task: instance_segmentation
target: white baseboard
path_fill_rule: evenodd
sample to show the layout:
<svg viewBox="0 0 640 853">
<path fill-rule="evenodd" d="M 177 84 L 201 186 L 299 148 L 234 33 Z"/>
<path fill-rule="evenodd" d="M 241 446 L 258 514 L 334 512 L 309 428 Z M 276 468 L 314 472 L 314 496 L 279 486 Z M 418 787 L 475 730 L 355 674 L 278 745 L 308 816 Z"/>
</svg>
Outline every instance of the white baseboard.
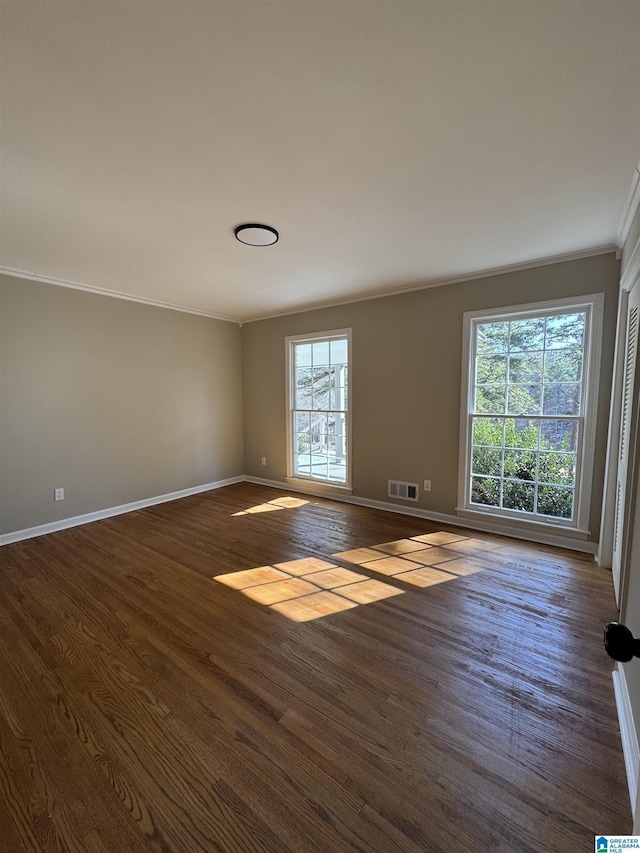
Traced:
<svg viewBox="0 0 640 853">
<path fill-rule="evenodd" d="M 303 493 L 381 510 L 425 519 L 453 526 L 481 531 L 568 549 L 585 553 L 596 554 L 597 543 L 582 541 L 566 536 L 538 531 L 532 531 L 474 519 L 462 519 L 458 516 L 393 503 L 374 500 L 346 494 L 340 490 L 331 491 L 327 486 L 315 491 L 312 484 L 302 487 L 291 483 L 265 479 L 245 475 L 245 481 L 256 484 Z"/>
<path fill-rule="evenodd" d="M 239 476 L 178 491 L 85 514 L 0 535 L 0 546 L 62 530 L 137 510 L 219 488 L 244 481 L 244 476 Z"/>
<path fill-rule="evenodd" d="M 619 664 L 612 674 L 613 684 L 619 723 L 632 812 L 634 814 L 636 807 L 638 776 L 640 765 L 640 751 L 633 716 L 633 711 L 623 668 Z"/>
<path fill-rule="evenodd" d="M 300 486 L 295 483 L 264 479 L 245 475 L 219 481 L 77 516 L 0 535 L 0 546 L 77 526 L 166 502 L 241 482 L 246 482 L 322 497 L 389 512 L 416 517 L 458 527 L 477 530 L 593 554 L 598 546 L 594 543 L 586 542 L 559 535 L 537 531 L 525 531 L 505 525 L 471 519 L 462 519 L 458 516 L 350 495 L 339 489 L 333 490 L 326 486 L 321 486 L 317 489 L 311 484 Z"/>
</svg>

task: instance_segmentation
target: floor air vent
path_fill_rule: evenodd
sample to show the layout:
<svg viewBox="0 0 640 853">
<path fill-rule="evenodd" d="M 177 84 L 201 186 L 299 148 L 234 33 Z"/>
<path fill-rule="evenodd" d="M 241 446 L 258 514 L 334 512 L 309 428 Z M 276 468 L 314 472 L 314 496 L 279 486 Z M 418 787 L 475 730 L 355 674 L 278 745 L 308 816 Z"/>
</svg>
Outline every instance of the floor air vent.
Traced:
<svg viewBox="0 0 640 853">
<path fill-rule="evenodd" d="M 419 491 L 418 484 L 389 480 L 388 483 L 388 496 L 393 498 L 407 500 L 418 501 Z"/>
</svg>

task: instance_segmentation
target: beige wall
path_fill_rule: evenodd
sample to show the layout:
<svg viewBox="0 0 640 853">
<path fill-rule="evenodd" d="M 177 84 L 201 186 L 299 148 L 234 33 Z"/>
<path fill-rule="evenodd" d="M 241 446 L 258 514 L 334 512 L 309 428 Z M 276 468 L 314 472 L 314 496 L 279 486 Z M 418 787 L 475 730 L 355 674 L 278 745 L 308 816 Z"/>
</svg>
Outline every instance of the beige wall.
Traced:
<svg viewBox="0 0 640 853">
<path fill-rule="evenodd" d="M 0 276 L 0 533 L 6 533 L 243 474 L 240 330 L 235 324 L 16 278 Z M 53 502 L 55 487 L 65 488 L 65 501 Z"/>
<path fill-rule="evenodd" d="M 424 478 L 432 479 L 432 493 L 420 492 L 420 508 L 453 514 L 457 495 L 458 439 L 463 312 L 600 291 L 606 292 L 601 394 L 591 528 L 598 531 L 619 267 L 612 254 L 395 296 L 237 326 L 229 323 L 5 276 L 0 277 L 0 534 L 244 474 L 282 481 L 285 476 L 285 335 L 353 327 L 353 483 L 356 496 L 386 501 L 389 477 L 421 483 Z M 65 487 L 65 502 L 52 501 L 55 487 Z M 244 460 L 241 386 L 244 400 Z"/>
<path fill-rule="evenodd" d="M 452 514 L 456 507 L 457 489 L 463 312 L 599 292 L 605 292 L 604 336 L 591 521 L 592 538 L 598 538 L 603 477 L 620 264 L 609 254 L 394 296 L 245 324 L 243 328 L 243 380 L 245 423 L 245 470 L 248 475 L 281 481 L 286 477 L 285 358 L 284 338 L 288 335 L 351 327 L 353 331 L 352 398 L 353 436 L 353 488 L 356 496 L 388 502 L 386 481 L 391 478 L 421 483 L 424 478 L 432 480 L 432 492 L 420 492 L 420 508 Z M 260 457 L 267 456 L 267 467 L 260 465 Z"/>
</svg>

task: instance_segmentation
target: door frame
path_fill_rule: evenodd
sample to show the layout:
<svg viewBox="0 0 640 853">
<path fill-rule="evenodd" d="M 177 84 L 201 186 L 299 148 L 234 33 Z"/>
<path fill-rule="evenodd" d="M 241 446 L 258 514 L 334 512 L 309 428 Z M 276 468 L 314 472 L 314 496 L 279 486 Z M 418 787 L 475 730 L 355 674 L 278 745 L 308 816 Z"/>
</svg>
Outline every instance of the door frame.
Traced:
<svg viewBox="0 0 640 853">
<path fill-rule="evenodd" d="M 636 284 L 640 284 L 640 241 L 638 239 L 620 282 L 620 287 L 611 403 L 600 533 L 596 561 L 604 568 L 612 568 L 615 521 L 619 447 L 626 352 L 627 322 L 629 293 Z M 628 540 L 624 543 L 619 575 L 614 574 L 613 580 L 617 606 L 621 613 L 624 609 L 627 582 L 632 514 L 636 488 L 635 476 L 640 450 L 637 439 L 638 418 L 637 407 L 632 407 L 632 420 L 630 424 L 628 469 L 630 476 L 627 485 L 627 493 L 624 517 L 624 536 Z M 634 395 L 636 400 L 640 379 L 640 357 L 636 360 Z"/>
</svg>

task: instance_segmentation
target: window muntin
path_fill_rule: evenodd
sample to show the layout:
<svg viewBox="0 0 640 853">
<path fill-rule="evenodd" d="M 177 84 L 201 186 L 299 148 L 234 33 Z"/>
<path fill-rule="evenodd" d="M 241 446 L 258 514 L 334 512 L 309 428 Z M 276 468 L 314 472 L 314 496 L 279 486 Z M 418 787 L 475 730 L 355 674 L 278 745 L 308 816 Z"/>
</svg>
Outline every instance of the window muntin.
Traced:
<svg viewBox="0 0 640 853">
<path fill-rule="evenodd" d="M 471 510 L 564 526 L 578 526 L 587 410 L 593 395 L 587 384 L 593 305 L 589 298 L 584 305 L 568 305 L 550 310 L 520 311 L 470 319 L 469 378 L 466 419 L 464 506 Z"/>
<path fill-rule="evenodd" d="M 288 339 L 289 375 L 289 415 L 290 447 L 289 458 L 290 476 L 303 478 L 343 486 L 349 486 L 349 361 L 350 339 L 348 330 L 308 337 Z"/>
</svg>

